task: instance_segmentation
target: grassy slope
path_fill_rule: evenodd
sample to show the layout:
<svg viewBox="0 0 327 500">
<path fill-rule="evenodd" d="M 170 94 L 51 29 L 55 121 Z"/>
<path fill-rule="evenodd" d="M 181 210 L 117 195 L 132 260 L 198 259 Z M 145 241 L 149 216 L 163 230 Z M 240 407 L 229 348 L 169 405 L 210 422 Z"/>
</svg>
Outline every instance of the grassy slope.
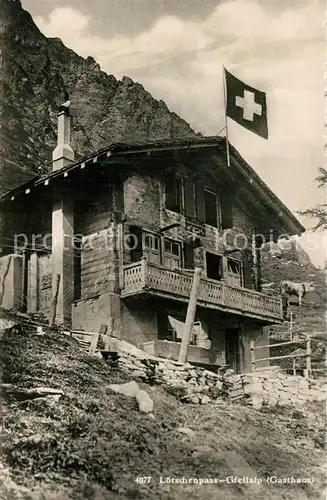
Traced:
<svg viewBox="0 0 327 500">
<path fill-rule="evenodd" d="M 279 284 L 281 280 L 290 280 L 294 282 L 311 282 L 315 285 L 315 290 L 306 294 L 304 298 L 302 307 L 298 307 L 298 301 L 296 297 L 291 297 L 290 310 L 292 311 L 293 321 L 292 331 L 294 340 L 303 339 L 304 335 L 313 333 L 326 331 L 326 272 L 313 266 L 311 263 L 303 264 L 296 260 L 287 258 L 279 259 L 275 258 L 268 254 L 264 256 L 263 263 L 263 274 L 264 282 L 269 283 L 275 283 L 271 290 L 274 293 L 279 293 Z M 269 328 L 271 343 L 281 342 L 290 340 L 290 323 L 286 321 L 280 325 L 275 325 Z M 270 350 L 271 356 L 276 356 L 288 354 L 301 350 L 301 352 L 305 352 L 305 344 L 302 344 L 277 347 Z M 314 342 L 312 347 L 318 356 L 325 355 L 326 351 L 326 346 L 324 342 Z M 272 363 L 278 365 L 283 368 L 288 369 L 292 369 L 292 359 L 285 360 L 277 360 Z M 305 359 L 303 358 L 297 361 L 299 367 L 305 368 Z M 319 368 L 323 367 L 323 363 L 319 363 Z M 322 375 L 323 371 L 318 373 Z"/>
<path fill-rule="evenodd" d="M 296 499 L 319 498 L 323 485 L 323 473 L 320 466 L 324 461 L 324 414 L 322 404 L 313 405 L 305 411 L 292 409 L 259 412 L 249 408 L 223 403 L 205 406 L 182 405 L 161 387 L 144 386 L 154 401 L 154 419 L 139 412 L 134 401 L 106 390 L 107 384 L 127 381 L 125 376 L 111 368 L 101 360 L 88 357 L 71 338 L 54 334 L 40 337 L 27 333 L 13 335 L 6 333 L 1 340 L 3 383 L 13 383 L 18 387 L 33 387 L 44 385 L 63 389 L 65 396 L 58 402 L 35 401 L 25 405 L 8 400 L 4 404 L 4 428 L 1 432 L 3 464 L 10 467 L 11 477 L 0 486 L 0 499 L 15 499 L 46 500 L 139 498 L 144 499 L 237 499 L 241 498 L 266 499 Z M 177 485 L 159 484 L 159 476 L 220 477 L 243 475 L 264 477 L 271 475 L 315 477 L 314 485 L 267 485 L 250 487 L 245 485 Z M 177 432 L 177 426 L 189 426 L 195 430 L 195 436 L 190 438 Z M 149 485 L 136 484 L 135 480 L 138 475 L 153 477 Z M 5 471 L 0 468 L 0 479 L 5 477 Z M 22 485 L 28 490 L 20 494 Z"/>
<path fill-rule="evenodd" d="M 299 309 L 296 297 L 291 299 L 291 309 L 293 313 L 293 331 L 294 335 L 312 333 L 326 330 L 326 272 L 317 268 L 312 265 L 302 265 L 298 262 L 293 260 L 277 259 L 267 255 L 263 261 L 263 274 L 264 282 L 269 283 L 275 283 L 273 290 L 278 292 L 279 284 L 281 280 L 290 280 L 294 282 L 312 282 L 315 287 L 315 291 L 307 293 L 303 301 L 303 307 Z M 289 340 L 289 323 L 285 322 L 283 325 L 271 327 L 271 337 L 282 340 Z"/>
</svg>

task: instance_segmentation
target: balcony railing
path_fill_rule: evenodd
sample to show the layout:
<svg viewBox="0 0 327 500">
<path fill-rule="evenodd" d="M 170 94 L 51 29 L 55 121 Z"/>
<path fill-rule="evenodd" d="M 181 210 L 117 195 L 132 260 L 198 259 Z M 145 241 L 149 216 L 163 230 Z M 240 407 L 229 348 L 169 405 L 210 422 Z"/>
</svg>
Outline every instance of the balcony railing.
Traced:
<svg viewBox="0 0 327 500">
<path fill-rule="evenodd" d="M 216 281 L 202 277 L 200 284 L 197 300 L 199 305 L 211 308 L 218 309 L 237 314 L 253 317 L 271 322 L 282 320 L 282 307 L 280 298 L 266 295 L 252 290 L 225 284 L 223 281 Z M 193 279 L 192 274 L 175 270 L 174 271 L 149 262 L 143 258 L 142 261 L 128 265 L 124 267 L 124 287 L 122 293 L 122 297 L 132 296 L 141 293 L 150 293 L 186 301 L 189 299 Z"/>
</svg>

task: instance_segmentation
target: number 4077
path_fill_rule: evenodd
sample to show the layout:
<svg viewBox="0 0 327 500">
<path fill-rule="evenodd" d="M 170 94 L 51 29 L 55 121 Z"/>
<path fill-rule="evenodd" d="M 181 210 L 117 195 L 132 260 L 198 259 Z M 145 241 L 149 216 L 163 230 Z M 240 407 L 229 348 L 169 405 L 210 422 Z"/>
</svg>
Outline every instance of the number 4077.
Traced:
<svg viewBox="0 0 327 500">
<path fill-rule="evenodd" d="M 149 484 L 151 481 L 152 477 L 150 476 L 138 476 L 135 480 L 136 483 L 141 484 Z"/>
</svg>

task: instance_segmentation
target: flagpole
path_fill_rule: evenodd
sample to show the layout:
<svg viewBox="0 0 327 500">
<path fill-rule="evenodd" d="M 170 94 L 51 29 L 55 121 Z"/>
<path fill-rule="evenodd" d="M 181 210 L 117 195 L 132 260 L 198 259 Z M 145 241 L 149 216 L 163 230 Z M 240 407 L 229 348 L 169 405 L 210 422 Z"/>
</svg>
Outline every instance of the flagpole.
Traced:
<svg viewBox="0 0 327 500">
<path fill-rule="evenodd" d="M 230 159 L 229 146 L 228 133 L 227 114 L 227 96 L 226 79 L 225 68 L 226 67 L 222 66 L 223 70 L 223 83 L 224 103 L 225 119 L 226 137 L 226 146 L 227 162 L 227 166 L 230 167 Z"/>
</svg>

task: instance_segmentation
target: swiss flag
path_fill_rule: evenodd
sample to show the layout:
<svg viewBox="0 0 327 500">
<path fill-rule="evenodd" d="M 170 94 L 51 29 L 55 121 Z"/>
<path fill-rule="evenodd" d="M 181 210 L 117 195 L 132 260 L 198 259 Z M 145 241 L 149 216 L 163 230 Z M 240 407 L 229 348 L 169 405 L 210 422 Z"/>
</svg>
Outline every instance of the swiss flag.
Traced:
<svg viewBox="0 0 327 500">
<path fill-rule="evenodd" d="M 262 137 L 268 139 L 266 94 L 246 84 L 234 76 L 225 69 L 226 93 L 226 115 L 242 126 Z"/>
</svg>

